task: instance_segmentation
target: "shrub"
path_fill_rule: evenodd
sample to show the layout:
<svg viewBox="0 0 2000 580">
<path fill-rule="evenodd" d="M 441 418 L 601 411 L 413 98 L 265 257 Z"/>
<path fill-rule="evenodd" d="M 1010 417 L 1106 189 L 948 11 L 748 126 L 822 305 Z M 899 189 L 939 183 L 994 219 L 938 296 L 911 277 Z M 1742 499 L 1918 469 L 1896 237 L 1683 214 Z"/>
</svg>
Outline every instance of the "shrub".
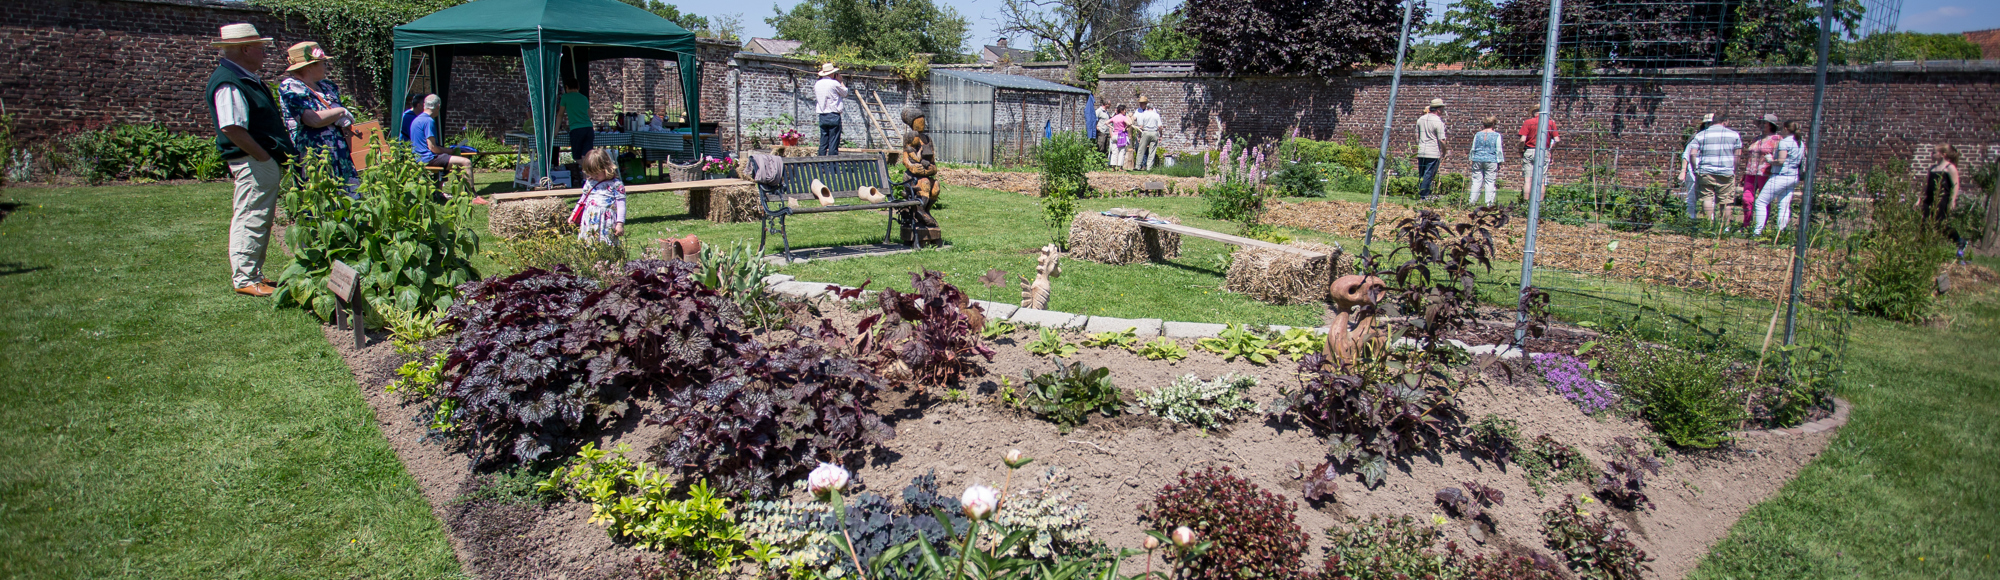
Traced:
<svg viewBox="0 0 2000 580">
<path fill-rule="evenodd" d="M 1182 375 L 1171 384 L 1141 395 L 1131 410 L 1152 415 L 1171 422 L 1206 429 L 1232 420 L 1238 412 L 1256 413 L 1257 405 L 1243 397 L 1258 381 L 1257 377 L 1230 373 L 1209 381 L 1203 381 L 1193 374 Z"/>
<path fill-rule="evenodd" d="M 578 454 L 537 487 L 547 493 L 558 493 L 591 503 L 592 514 L 588 522 L 607 524 L 610 536 L 632 540 L 638 547 L 651 550 L 682 548 L 705 555 L 721 570 L 741 559 L 746 542 L 742 529 L 736 526 L 725 499 L 717 498 L 705 482 L 698 481 L 688 490 L 686 499 L 669 499 L 675 490 L 673 479 L 647 464 L 636 463 L 626 457 L 630 447 L 622 443 L 611 454 L 596 448 L 594 443 L 585 445 Z"/>
<path fill-rule="evenodd" d="M 1316 163 L 1283 162 L 1282 168 L 1271 176 L 1270 183 L 1279 196 L 1296 197 L 1323 197 L 1326 192 L 1327 181 L 1324 173 Z"/>
<path fill-rule="evenodd" d="M 1609 388 L 1590 378 L 1590 369 L 1587 364 L 1573 356 L 1557 353 L 1537 353 L 1531 357 L 1544 382 L 1550 389 L 1576 405 L 1586 414 L 1594 414 L 1611 408 L 1617 404 L 1615 393 Z"/>
<path fill-rule="evenodd" d="M 361 295 L 371 303 L 386 303 L 408 312 L 431 312 L 452 306 L 458 286 L 480 278 L 470 259 L 479 252 L 479 234 L 470 227 L 470 195 L 458 195 L 442 205 L 433 199 L 433 185 L 404 149 L 361 172 L 360 201 L 346 196 L 344 180 L 331 176 L 323 154 L 306 158 L 303 179 L 295 186 L 290 179 L 284 195 L 285 212 L 297 221 L 286 230 L 286 241 L 295 257 L 279 276 L 274 306 L 299 306 L 324 319 L 331 319 L 337 301 L 325 282 L 335 261 L 341 261 L 356 269 Z M 458 181 L 447 184 L 448 191 L 457 191 Z"/>
<path fill-rule="evenodd" d="M 1211 467 L 1192 475 L 1182 470 L 1178 481 L 1162 488 L 1149 505 L 1140 505 L 1141 517 L 1154 530 L 1167 531 L 1185 525 L 1213 544 L 1206 552 L 1183 565 L 1189 574 L 1181 577 L 1190 580 L 1290 579 L 1297 573 L 1307 548 L 1307 538 L 1295 522 L 1294 512 L 1296 505 L 1232 473 L 1227 466 L 1219 470 Z"/>
<path fill-rule="evenodd" d="M 1737 428 L 1749 415 L 1743 404 L 1748 387 L 1738 384 L 1729 372 L 1729 361 L 1721 354 L 1701 354 L 1674 348 L 1645 346 L 1632 339 L 1625 339 L 1606 350 L 1607 369 L 1617 369 L 1622 389 L 1638 408 L 1642 417 L 1671 444 L 1682 447 L 1712 448 L 1729 442 L 1728 432 Z"/>
<path fill-rule="evenodd" d="M 579 239 L 574 229 L 566 226 L 546 229 L 511 239 L 502 238 L 496 243 L 502 251 L 495 254 L 494 259 L 508 272 L 520 272 L 532 269 L 553 270 L 561 266 L 580 275 L 602 281 L 619 275 L 630 256 L 623 244 L 608 244 L 595 240 Z"/>
<path fill-rule="evenodd" d="M 482 129 L 468 129 L 460 134 L 461 139 L 469 146 L 481 152 L 488 153 L 512 150 L 515 149 L 499 139 L 488 136 Z M 476 169 L 512 171 L 519 160 L 519 155 L 503 154 L 490 154 L 471 157 Z"/>
<path fill-rule="evenodd" d="M 1611 504 L 1626 509 L 1634 509 L 1641 504 L 1652 508 L 1652 503 L 1643 491 L 1645 474 L 1650 473 L 1656 475 L 1663 465 L 1650 449 L 1640 450 L 1635 440 L 1625 437 L 1616 437 L 1615 442 L 1618 447 L 1607 452 L 1613 458 L 1606 461 L 1606 469 L 1594 481 L 1593 487 L 1596 494 Z"/>
<path fill-rule="evenodd" d="M 1345 526 L 1327 529 L 1326 535 L 1329 541 L 1321 576 L 1324 580 L 1410 578 L 1457 578 L 1461 572 L 1455 545 L 1442 549 L 1438 546 L 1445 534 L 1430 526 L 1424 525 L 1407 515 L 1387 517 L 1372 513 L 1366 520 L 1350 517 Z"/>
<path fill-rule="evenodd" d="M 1122 406 L 1122 392 L 1111 383 L 1108 368 L 1086 367 L 1081 363 L 1058 364 L 1055 372 L 1039 374 L 1024 370 L 1023 394 L 1020 399 L 1022 407 L 1067 429 L 1082 424 L 1090 413 L 1096 412 L 1109 417 Z"/>
<path fill-rule="evenodd" d="M 1385 180 L 1384 195 L 1390 197 L 1398 197 L 1415 199 L 1419 193 L 1421 181 L 1419 177 L 1413 175 L 1409 176 L 1390 177 Z"/>
<path fill-rule="evenodd" d="M 872 408 L 886 384 L 872 369 L 831 349 L 807 332 L 787 343 L 767 350 L 753 341 L 745 344 L 738 358 L 715 365 L 715 380 L 700 386 L 675 391 L 662 402 L 663 409 L 646 420 L 649 424 L 670 426 L 673 433 L 652 450 L 662 461 L 687 474 L 710 477 L 724 495 L 759 497 L 771 495 L 778 481 L 796 475 L 821 461 L 850 465 L 864 458 L 871 449 L 895 435 Z"/>
<path fill-rule="evenodd" d="M 226 165 L 221 159 L 211 137 L 192 133 L 174 133 L 159 125 L 118 125 L 110 128 L 83 131 L 63 137 L 60 147 L 65 147 L 74 171 L 91 183 L 117 179 L 127 179 L 138 182 L 178 179 L 212 180 L 226 176 Z"/>
<path fill-rule="evenodd" d="M 1206 204 L 1201 216 L 1220 220 L 1241 222 L 1252 221 L 1263 212 L 1263 197 L 1254 184 L 1247 181 L 1231 179 L 1201 188 L 1201 196 Z"/>
<path fill-rule="evenodd" d="M 1470 182 L 1469 176 L 1459 173 L 1446 173 L 1440 172 L 1435 178 L 1433 186 L 1433 197 L 1442 196 L 1447 199 L 1457 199 L 1457 196 L 1469 192 Z"/>
<path fill-rule="evenodd" d="M 1060 245 L 1066 245 L 1070 221 L 1076 213 L 1075 204 L 1077 199 L 1087 197 L 1090 186 L 1087 179 L 1087 171 L 1104 167 L 1106 161 L 1103 153 L 1098 150 L 1094 141 L 1087 138 L 1080 132 L 1066 131 L 1041 141 L 1038 150 L 1038 159 L 1041 170 L 1040 189 L 1045 221 L 1051 230 L 1051 240 Z"/>
<path fill-rule="evenodd" d="M 943 273 L 930 270 L 910 273 L 913 294 L 884 288 L 877 296 L 880 313 L 865 317 L 856 327 L 861 337 L 857 352 L 877 358 L 888 376 L 915 381 L 920 393 L 928 385 L 956 387 L 964 376 L 977 376 L 984 371 L 977 357 L 991 361 L 995 352 L 984 344 L 978 333 L 984 327 L 984 316 L 962 291 L 943 281 Z"/>
<path fill-rule="evenodd" d="M 742 332 L 742 319 L 734 304 L 696 281 L 697 266 L 685 261 L 640 260 L 627 263 L 624 275 L 589 297 L 563 333 L 563 350 L 588 369 L 590 383 L 612 391 L 663 394 L 705 387 L 721 375 L 717 372 L 746 354 L 749 340 Z"/>
<path fill-rule="evenodd" d="M 1555 551 L 1579 577 L 1590 579 L 1617 580 L 1639 580 L 1650 568 L 1645 562 L 1652 559 L 1628 539 L 1628 531 L 1613 524 L 1607 512 L 1600 511 L 1593 515 L 1579 506 L 1574 496 L 1569 496 L 1557 506 L 1543 513 L 1541 529 L 1548 547 Z"/>
<path fill-rule="evenodd" d="M 461 289 L 464 299 L 447 312 L 448 322 L 461 330 L 447 360 L 440 394 L 460 404 L 455 421 L 479 434 L 476 441 L 483 449 L 527 463 L 572 442 L 586 421 L 615 400 L 590 383 L 588 369 L 563 349 L 563 339 L 571 318 L 583 310 L 585 299 L 600 288 L 597 282 L 560 270 L 550 272 L 536 270 L 471 283 Z"/>
<path fill-rule="evenodd" d="M 1365 169 L 1359 169 L 1337 164 L 1324 164 L 1320 166 L 1325 177 L 1327 189 L 1331 191 L 1365 193 L 1372 193 L 1374 184 L 1374 172 L 1372 167 Z"/>
<path fill-rule="evenodd" d="M 1372 175 L 1377 157 L 1377 149 L 1360 145 L 1359 137 L 1352 137 L 1345 143 L 1339 143 L 1306 139 L 1291 139 L 1290 146 L 1296 148 L 1299 161 L 1331 164 L 1356 171 L 1366 172 Z"/>
<path fill-rule="evenodd" d="M 1877 192 L 1870 214 L 1873 229 L 1856 237 L 1860 250 L 1849 259 L 1860 262 L 1851 266 L 1858 279 L 1845 286 L 1851 307 L 1859 312 L 1901 322 L 1920 322 L 1928 318 L 1936 308 L 1934 280 L 1950 253 L 1940 232 L 1915 209 L 1893 194 Z M 1908 186 L 1892 183 L 1887 186 L 1899 190 Z"/>
</svg>

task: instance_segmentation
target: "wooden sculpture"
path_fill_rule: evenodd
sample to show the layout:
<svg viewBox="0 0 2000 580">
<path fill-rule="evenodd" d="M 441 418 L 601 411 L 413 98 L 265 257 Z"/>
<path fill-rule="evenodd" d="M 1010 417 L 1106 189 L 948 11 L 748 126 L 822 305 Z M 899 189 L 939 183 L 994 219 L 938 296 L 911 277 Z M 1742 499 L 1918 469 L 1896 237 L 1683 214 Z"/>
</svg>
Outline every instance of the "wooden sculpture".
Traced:
<svg viewBox="0 0 2000 580">
<path fill-rule="evenodd" d="M 903 145 L 902 159 L 912 184 L 911 192 L 927 201 L 924 211 L 920 211 L 918 218 L 927 227 L 935 227 L 936 223 L 928 213 L 928 206 L 936 202 L 942 188 L 936 177 L 938 170 L 934 143 L 927 132 L 927 118 L 923 111 L 915 107 L 906 107 L 901 114 L 903 122 L 911 129 L 905 133 Z"/>
<path fill-rule="evenodd" d="M 1382 346 L 1384 336 L 1374 324 L 1374 307 L 1386 291 L 1386 285 L 1380 278 L 1360 275 L 1347 275 L 1336 279 L 1330 284 L 1329 293 L 1335 306 L 1335 315 L 1326 338 L 1325 355 L 1336 364 L 1344 367 L 1357 361 L 1357 352 L 1362 344 L 1373 344 L 1378 347 Z M 1361 311 L 1358 320 L 1354 317 L 1357 311 Z"/>
<path fill-rule="evenodd" d="M 1022 308 L 1046 309 L 1052 288 L 1051 279 L 1061 275 L 1059 264 L 1060 253 L 1056 244 L 1048 244 L 1043 247 L 1037 260 L 1037 274 L 1032 283 L 1022 276 Z"/>
</svg>

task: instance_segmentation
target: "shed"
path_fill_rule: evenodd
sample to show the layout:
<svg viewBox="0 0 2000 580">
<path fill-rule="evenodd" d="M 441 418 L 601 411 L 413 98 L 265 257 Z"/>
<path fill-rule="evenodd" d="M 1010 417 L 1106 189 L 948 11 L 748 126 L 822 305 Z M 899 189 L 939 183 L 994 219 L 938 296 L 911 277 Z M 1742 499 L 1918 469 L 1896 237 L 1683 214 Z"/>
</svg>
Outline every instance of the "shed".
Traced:
<svg viewBox="0 0 2000 580">
<path fill-rule="evenodd" d="M 930 132 L 935 142 L 939 161 L 990 165 L 998 162 L 1023 160 L 1032 152 L 1034 145 L 1048 133 L 1085 130 L 1084 113 L 1090 92 L 1084 89 L 1026 76 L 980 72 L 933 69 L 930 78 Z"/>
</svg>

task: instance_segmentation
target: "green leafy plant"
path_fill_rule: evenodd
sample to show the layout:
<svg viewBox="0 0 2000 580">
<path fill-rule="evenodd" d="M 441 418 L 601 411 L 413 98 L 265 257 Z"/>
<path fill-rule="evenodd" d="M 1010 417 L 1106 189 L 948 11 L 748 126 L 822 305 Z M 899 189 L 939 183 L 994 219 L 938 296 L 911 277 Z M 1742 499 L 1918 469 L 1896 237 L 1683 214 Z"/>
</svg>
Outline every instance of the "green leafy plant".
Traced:
<svg viewBox="0 0 2000 580">
<path fill-rule="evenodd" d="M 1869 215 L 1872 229 L 1855 237 L 1860 250 L 1851 254 L 1856 280 L 1845 287 L 1850 306 L 1858 312 L 1901 322 L 1920 322 L 1929 318 L 1936 308 L 1934 280 L 1950 253 L 1940 230 L 1896 194 L 1909 188 L 1902 177 L 1877 176 L 1871 171 L 1871 194 L 1875 195 Z"/>
<path fill-rule="evenodd" d="M 1472 424 L 1468 429 L 1467 438 L 1468 443 L 1504 469 L 1504 464 L 1521 448 L 1518 421 L 1488 413 Z"/>
<path fill-rule="evenodd" d="M 1024 345 L 1028 352 L 1039 356 L 1056 356 L 1066 358 L 1074 355 L 1078 350 L 1076 346 L 1063 340 L 1055 329 L 1041 328 L 1037 339 Z"/>
<path fill-rule="evenodd" d="M 1442 549 L 1437 545 L 1445 539 L 1443 533 L 1407 515 L 1387 517 L 1374 513 L 1366 519 L 1350 517 L 1344 526 L 1327 529 L 1326 534 L 1329 543 L 1323 568 L 1327 578 L 1455 578 L 1462 574 L 1461 563 L 1455 549 Z"/>
<path fill-rule="evenodd" d="M 404 363 L 396 371 L 399 378 L 383 388 L 385 392 L 401 395 L 405 401 L 417 404 L 420 410 L 413 420 L 426 427 L 427 437 L 442 437 L 458 430 L 458 424 L 454 418 L 460 406 L 456 399 L 440 397 L 439 385 L 448 354 L 441 352 L 427 358 L 416 358 Z"/>
<path fill-rule="evenodd" d="M 777 293 L 765 292 L 763 280 L 772 274 L 771 265 L 762 260 L 756 249 L 746 242 L 732 242 L 726 249 L 713 244 L 703 244 L 699 256 L 699 262 L 702 268 L 701 281 L 703 285 L 718 292 L 736 304 L 743 313 L 746 323 L 754 328 L 781 328 L 789 321 L 788 310 L 780 301 Z"/>
<path fill-rule="evenodd" d="M 1056 371 L 1048 373 L 1024 372 L 1019 406 L 1037 415 L 1055 422 L 1065 429 L 1079 425 L 1093 412 L 1109 417 L 1122 406 L 1123 393 L 1111 383 L 1109 368 L 1085 366 L 1081 363 L 1064 364 L 1058 363 Z"/>
<path fill-rule="evenodd" d="M 639 547 L 651 550 L 682 548 L 706 555 L 720 569 L 726 569 L 742 558 L 747 541 L 727 507 L 728 500 L 717 497 L 704 480 L 695 482 L 687 491 L 686 499 L 672 499 L 676 490 L 673 477 L 650 466 L 628 459 L 629 446 L 622 443 L 610 453 L 596 448 L 594 443 L 585 445 L 577 456 L 555 471 L 539 487 L 542 491 L 570 496 L 592 504 L 590 523 L 606 524 L 612 537 L 632 540 Z"/>
<path fill-rule="evenodd" d="M 1303 328 L 1288 328 L 1283 332 L 1270 338 L 1265 346 L 1282 354 L 1290 357 L 1293 361 L 1297 361 L 1310 354 L 1321 352 L 1324 347 L 1325 335 Z"/>
<path fill-rule="evenodd" d="M 1749 387 L 1739 384 L 1730 372 L 1730 360 L 1720 353 L 1703 354 L 1670 347 L 1651 347 L 1628 337 L 1609 344 L 1599 359 L 1615 372 L 1625 394 L 1638 408 L 1641 416 L 1669 443 L 1679 447 L 1712 448 L 1730 441 L 1729 432 L 1738 428 L 1749 416 L 1744 404 Z"/>
<path fill-rule="evenodd" d="M 1246 180 L 1230 179 L 1222 182 L 1202 187 L 1200 191 L 1206 206 L 1201 216 L 1219 220 L 1239 222 L 1252 222 L 1262 213 L 1264 200 L 1256 185 Z"/>
<path fill-rule="evenodd" d="M 330 319 L 337 302 L 326 281 L 335 260 L 356 269 L 361 295 L 371 303 L 387 303 L 405 311 L 424 313 L 445 309 L 457 298 L 457 286 L 480 278 L 470 259 L 479 252 L 479 234 L 470 227 L 471 195 L 453 195 L 445 204 L 435 201 L 435 185 L 404 148 L 397 148 L 361 173 L 360 201 L 346 196 L 344 181 L 330 174 L 324 154 L 308 154 L 299 184 L 288 186 L 284 194 L 285 210 L 297 221 L 286 230 L 286 240 L 295 257 L 279 276 L 273 303 L 276 307 L 298 306 L 324 319 Z M 449 194 L 463 194 L 458 180 L 448 180 L 444 187 Z"/>
<path fill-rule="evenodd" d="M 225 176 L 226 167 L 213 143 L 212 137 L 191 133 L 174 133 L 159 125 L 119 125 L 106 128 L 76 132 L 58 138 L 71 170 L 92 183 L 118 179 L 146 182 L 173 179 L 213 180 Z"/>
<path fill-rule="evenodd" d="M 1141 345 L 1137 345 L 1129 350 L 1135 354 L 1150 360 L 1157 360 L 1176 361 L 1186 358 L 1188 352 L 1175 340 L 1162 336 Z"/>
<path fill-rule="evenodd" d="M 1545 433 L 1523 446 L 1514 457 L 1514 461 L 1523 468 L 1525 477 L 1538 495 L 1544 493 L 1544 485 L 1563 481 L 1589 482 L 1594 474 L 1587 459 L 1576 447 L 1561 443 Z"/>
<path fill-rule="evenodd" d="M 1170 384 L 1140 395 L 1131 410 L 1136 413 L 1145 413 L 1176 423 L 1203 429 L 1210 428 L 1232 420 L 1238 413 L 1255 413 L 1258 405 L 1244 398 L 1248 390 L 1257 385 L 1257 377 L 1230 373 L 1209 381 L 1203 381 L 1193 374 L 1183 375 Z"/>
<path fill-rule="evenodd" d="M 1233 361 L 1238 358 L 1244 358 L 1255 364 L 1261 365 L 1268 364 L 1281 354 L 1279 350 L 1267 346 L 1267 340 L 1240 325 L 1230 324 L 1215 337 L 1198 339 L 1197 346 L 1201 349 L 1224 356 L 1226 361 Z"/>
<path fill-rule="evenodd" d="M 1295 504 L 1231 473 L 1230 467 L 1210 468 L 1192 474 L 1182 470 L 1177 481 L 1161 488 L 1150 503 L 1140 505 L 1140 519 L 1152 530 L 1171 530 L 1183 525 L 1213 544 L 1201 555 L 1176 563 L 1182 569 L 1179 578 L 1190 580 L 1290 579 L 1298 572 L 1308 541 L 1294 519 Z"/>
<path fill-rule="evenodd" d="M 979 332 L 982 338 L 990 341 L 1011 334 L 1020 328 L 1017 325 L 1011 322 L 994 318 L 989 318 Z"/>
<path fill-rule="evenodd" d="M 1078 132 L 1064 131 L 1040 142 L 1037 152 L 1038 163 L 1041 168 L 1040 191 L 1044 221 L 1050 229 L 1051 241 L 1066 248 L 1070 222 L 1076 213 L 1076 200 L 1087 196 L 1090 188 L 1087 178 L 1087 171 L 1105 166 L 1105 158 L 1094 142 Z"/>
<path fill-rule="evenodd" d="M 1548 547 L 1561 556 L 1571 570 L 1582 578 L 1608 580 L 1639 580 L 1651 567 L 1644 563 L 1652 559 L 1628 539 L 1628 530 L 1615 525 L 1606 511 L 1591 512 L 1582 508 L 1575 496 L 1567 496 L 1563 502 L 1543 513 L 1541 529 Z M 1590 503 L 1590 498 L 1583 498 L 1581 502 Z"/>
<path fill-rule="evenodd" d="M 444 324 L 442 313 L 403 310 L 392 303 L 383 302 L 370 305 L 370 310 L 379 315 L 385 328 L 390 332 L 396 351 L 400 354 L 407 356 L 419 354 L 420 344 L 449 333 L 449 327 Z"/>
<path fill-rule="evenodd" d="M 501 238 L 495 243 L 501 251 L 493 253 L 494 260 L 507 272 L 522 272 L 532 269 L 552 271 L 560 266 L 580 275 L 603 281 L 620 275 L 626 262 L 632 258 L 625 244 L 605 244 L 593 239 L 579 239 L 573 226 L 565 223 L 511 238 Z"/>
<path fill-rule="evenodd" d="M 1082 344 L 1087 347 L 1102 348 L 1113 348 L 1128 349 L 1137 344 L 1138 340 L 1136 333 L 1136 327 L 1129 327 L 1123 330 L 1090 334 Z"/>
</svg>

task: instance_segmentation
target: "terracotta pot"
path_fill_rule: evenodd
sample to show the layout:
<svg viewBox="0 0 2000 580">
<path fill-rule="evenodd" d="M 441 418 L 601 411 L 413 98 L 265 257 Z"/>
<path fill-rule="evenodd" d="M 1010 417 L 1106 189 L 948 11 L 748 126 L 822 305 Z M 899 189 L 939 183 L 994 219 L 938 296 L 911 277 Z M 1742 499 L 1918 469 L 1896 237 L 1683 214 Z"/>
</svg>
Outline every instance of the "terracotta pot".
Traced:
<svg viewBox="0 0 2000 580">
<path fill-rule="evenodd" d="M 662 239 L 656 240 L 660 245 L 669 258 L 683 260 L 692 262 L 697 261 L 700 253 L 701 245 L 696 235 L 691 234 L 683 238 L 673 239 Z"/>
</svg>

